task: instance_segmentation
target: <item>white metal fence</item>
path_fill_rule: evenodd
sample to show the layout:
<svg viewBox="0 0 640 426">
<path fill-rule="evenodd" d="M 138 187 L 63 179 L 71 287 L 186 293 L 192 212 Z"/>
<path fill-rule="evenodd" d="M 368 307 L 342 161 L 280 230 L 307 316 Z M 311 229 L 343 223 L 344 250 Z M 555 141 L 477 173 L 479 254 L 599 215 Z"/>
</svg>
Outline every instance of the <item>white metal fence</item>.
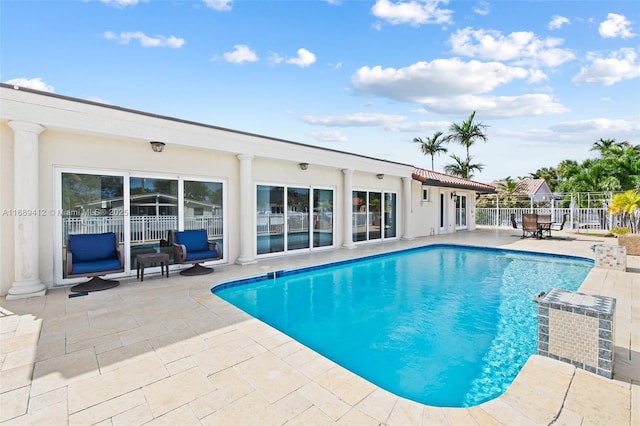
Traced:
<svg viewBox="0 0 640 426">
<path fill-rule="evenodd" d="M 142 243 L 152 241 L 158 241 L 167 238 L 167 230 L 178 230 L 178 216 L 172 216 L 121 216 L 107 216 L 101 217 L 88 216 L 84 217 L 63 218 L 63 231 L 64 237 L 63 241 L 67 241 L 69 234 L 82 234 L 114 232 L 119 236 L 120 241 L 124 241 L 124 227 L 125 219 L 130 222 L 130 233 L 131 243 Z M 222 237 L 223 229 L 223 218 L 221 214 L 214 216 L 207 216 L 189 217 L 184 219 L 184 229 L 206 229 L 209 237 Z"/>
<path fill-rule="evenodd" d="M 601 208 L 494 208 L 476 208 L 476 225 L 497 226 L 511 226 L 511 214 L 515 214 L 516 222 L 520 225 L 523 213 L 551 214 L 553 222 L 562 222 L 563 215 L 568 214 L 565 229 L 598 229 L 609 230 L 618 225 L 613 223 L 614 217 L 607 214 L 607 208 Z"/>
</svg>

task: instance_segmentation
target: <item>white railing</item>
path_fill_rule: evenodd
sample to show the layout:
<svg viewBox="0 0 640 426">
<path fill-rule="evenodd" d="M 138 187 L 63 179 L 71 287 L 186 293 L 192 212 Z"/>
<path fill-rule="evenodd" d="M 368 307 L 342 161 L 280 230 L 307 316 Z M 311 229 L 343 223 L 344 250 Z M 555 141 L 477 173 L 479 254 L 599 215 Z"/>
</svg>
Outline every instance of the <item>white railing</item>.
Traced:
<svg viewBox="0 0 640 426">
<path fill-rule="evenodd" d="M 523 213 L 551 214 L 553 222 L 561 222 L 564 214 L 568 215 L 565 225 L 565 229 L 611 229 L 612 218 L 607 213 L 606 208 L 516 208 L 476 208 L 476 225 L 495 226 L 512 226 L 510 218 L 511 214 L 515 214 L 516 222 L 520 225 Z"/>
<path fill-rule="evenodd" d="M 258 235 L 275 234 L 280 234 L 284 232 L 284 225 L 285 215 L 282 213 L 258 213 L 257 216 L 256 226 Z M 292 232 L 309 231 L 309 213 L 290 212 L 286 214 L 287 220 L 287 232 Z"/>
<path fill-rule="evenodd" d="M 118 235 L 120 241 L 124 241 L 124 224 L 127 219 L 130 224 L 130 243 L 142 243 L 150 241 L 158 241 L 167 238 L 167 230 L 178 230 L 178 216 L 108 216 L 102 217 L 88 216 L 83 217 L 63 218 L 63 241 L 67 240 L 69 234 L 84 234 L 114 232 Z M 220 214 L 215 216 L 207 216 L 189 217 L 184 219 L 184 229 L 206 229 L 209 237 L 222 237 L 223 231 L 223 218 Z"/>
</svg>

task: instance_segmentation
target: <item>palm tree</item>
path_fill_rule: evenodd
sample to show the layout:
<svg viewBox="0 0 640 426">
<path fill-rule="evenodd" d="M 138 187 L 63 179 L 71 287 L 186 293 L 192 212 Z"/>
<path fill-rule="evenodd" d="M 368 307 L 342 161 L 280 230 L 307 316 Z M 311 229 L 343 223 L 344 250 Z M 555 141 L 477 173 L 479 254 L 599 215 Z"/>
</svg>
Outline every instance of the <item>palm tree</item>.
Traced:
<svg viewBox="0 0 640 426">
<path fill-rule="evenodd" d="M 474 122 L 476 112 L 474 110 L 467 120 L 459 124 L 453 122 L 449 128 L 450 134 L 444 138 L 446 142 L 454 141 L 459 143 L 466 148 L 466 161 L 467 167 L 471 166 L 471 158 L 469 149 L 477 139 L 486 142 L 487 137 L 484 131 L 488 126 L 481 123 Z M 466 173 L 467 177 L 471 175 L 471 170 L 467 168 Z"/>
<path fill-rule="evenodd" d="M 522 185 L 522 181 L 512 179 L 510 175 L 503 180 L 504 181 L 497 183 L 496 188 L 498 193 L 503 199 L 503 205 L 508 205 L 512 207 L 516 206 L 517 202 L 517 197 L 521 192 Z"/>
<path fill-rule="evenodd" d="M 434 170 L 434 155 L 442 153 L 446 153 L 447 149 L 443 146 L 445 141 L 439 138 L 443 135 L 443 132 L 438 131 L 433 134 L 433 137 L 428 137 L 424 140 L 419 137 L 414 138 L 413 141 L 414 142 L 421 144 L 420 149 L 423 154 L 431 156 L 431 169 Z"/>
<path fill-rule="evenodd" d="M 615 195 L 612 199 L 611 204 L 608 209 L 608 213 L 613 214 L 617 214 L 622 216 L 622 221 L 621 223 L 623 226 L 629 223 L 631 232 L 637 232 L 638 228 L 638 223 L 633 219 L 637 217 L 637 213 L 640 208 L 640 194 L 634 190 L 630 190 L 623 193 Z"/>
<path fill-rule="evenodd" d="M 445 174 L 446 173 L 454 176 L 458 176 L 467 179 L 471 179 L 473 176 L 473 171 L 482 171 L 484 168 L 484 164 L 478 163 L 474 164 L 470 163 L 471 158 L 464 160 L 453 153 L 450 157 L 456 162 L 453 164 L 449 164 L 444 167 Z"/>
</svg>

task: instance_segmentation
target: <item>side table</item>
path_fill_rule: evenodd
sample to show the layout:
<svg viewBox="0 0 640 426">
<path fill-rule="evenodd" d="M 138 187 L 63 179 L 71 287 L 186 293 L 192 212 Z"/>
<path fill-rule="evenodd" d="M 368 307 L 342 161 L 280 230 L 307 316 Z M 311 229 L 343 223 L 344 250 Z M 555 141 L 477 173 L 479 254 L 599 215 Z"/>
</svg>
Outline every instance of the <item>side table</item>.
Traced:
<svg viewBox="0 0 640 426">
<path fill-rule="evenodd" d="M 155 263 L 160 263 L 161 269 L 161 275 L 164 275 L 166 270 L 166 277 L 169 278 L 169 272 L 168 268 L 169 262 L 169 254 L 165 253 L 145 253 L 143 254 L 139 254 L 135 256 L 137 267 L 137 278 L 140 278 L 141 283 L 144 279 L 144 270 L 145 266 Z"/>
</svg>

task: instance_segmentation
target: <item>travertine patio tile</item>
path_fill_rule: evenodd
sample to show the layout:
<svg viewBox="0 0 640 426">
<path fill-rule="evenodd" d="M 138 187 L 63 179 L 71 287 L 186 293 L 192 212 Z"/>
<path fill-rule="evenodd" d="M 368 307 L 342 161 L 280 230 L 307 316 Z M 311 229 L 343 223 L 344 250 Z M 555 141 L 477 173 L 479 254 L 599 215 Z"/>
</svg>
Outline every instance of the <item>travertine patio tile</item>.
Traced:
<svg viewBox="0 0 640 426">
<path fill-rule="evenodd" d="M 99 376 L 91 377 L 69 384 L 69 412 L 73 414 L 86 408 L 125 394 L 149 384 L 167 377 L 168 373 L 157 357 L 146 357 L 142 360 L 128 364 L 118 369 L 112 370 Z"/>
<path fill-rule="evenodd" d="M 354 374 L 350 378 L 345 381 L 340 383 L 335 388 L 330 389 L 334 394 L 347 403 L 353 406 L 357 405 L 361 401 L 377 389 L 375 385 L 368 381 Z"/>
<path fill-rule="evenodd" d="M 423 415 L 423 411 L 424 405 L 401 398 L 399 398 L 393 409 L 387 422 L 390 425 L 404 425 L 409 426 L 413 425 L 418 426 L 422 425 Z"/>
<path fill-rule="evenodd" d="M 61 387 L 54 390 L 38 395 L 31 397 L 29 401 L 29 406 L 28 410 L 30 414 L 53 405 L 60 404 L 64 404 L 66 413 L 67 399 L 67 387 Z"/>
<path fill-rule="evenodd" d="M 560 414 L 553 424 L 553 426 L 570 426 L 583 425 L 585 424 L 585 420 L 584 416 L 569 409 L 565 407 L 562 410 Z"/>
<path fill-rule="evenodd" d="M 317 406 L 312 406 L 297 416 L 287 422 L 287 426 L 310 426 L 323 425 L 334 424 L 334 421 L 321 410 Z"/>
<path fill-rule="evenodd" d="M 563 398 L 554 397 L 550 394 L 545 393 L 536 388 L 532 387 L 520 382 L 513 382 L 501 398 L 503 400 L 520 411 L 535 422 L 539 424 L 549 424 L 558 416 L 563 404 Z"/>
<path fill-rule="evenodd" d="M 566 398 L 564 408 L 568 409 L 581 414 L 592 424 L 629 424 L 631 414 L 630 409 L 631 403 L 630 384 L 604 378 L 588 372 L 578 369 Z"/>
<path fill-rule="evenodd" d="M 504 424 L 501 423 L 479 407 L 476 406 L 466 409 L 467 413 L 480 425 L 485 426 L 500 426 Z"/>
<path fill-rule="evenodd" d="M 299 415 L 305 411 L 312 406 L 312 403 L 306 398 L 298 391 L 297 391 L 287 395 L 273 404 L 275 408 L 283 412 L 287 419 L 291 419 Z"/>
<path fill-rule="evenodd" d="M 495 399 L 484 403 L 479 406 L 479 407 L 499 422 L 507 425 L 516 422 L 520 426 L 526 426 L 530 425 L 532 426 L 536 424 L 533 420 L 527 417 L 517 408 L 500 398 Z"/>
<path fill-rule="evenodd" d="M 461 408 L 443 408 L 442 410 L 447 421 L 449 425 L 465 425 L 474 426 L 478 424 L 476 419 L 468 410 Z"/>
<path fill-rule="evenodd" d="M 11 333 L 11 337 L 6 333 L 2 338 L 2 344 L 0 348 L 0 352 L 4 354 L 27 349 L 32 350 L 38 344 L 40 332 L 39 331 L 34 332 L 19 334 L 16 332 Z"/>
<path fill-rule="evenodd" d="M 341 366 L 334 364 L 330 369 L 321 374 L 314 378 L 314 381 L 333 392 L 335 392 L 340 386 L 358 376 L 346 369 Z"/>
<path fill-rule="evenodd" d="M 87 335 L 85 339 L 78 340 L 76 337 L 73 341 L 67 338 L 65 349 L 66 353 L 68 354 L 81 351 L 86 349 L 90 349 L 97 353 L 94 348 L 105 348 L 103 347 L 114 348 L 121 347 L 122 343 L 117 333 L 112 333 L 104 335 L 92 336 Z"/>
<path fill-rule="evenodd" d="M 197 366 L 194 360 L 189 356 L 185 357 L 169 363 L 165 364 L 165 367 L 170 374 L 173 375 L 177 374 Z"/>
<path fill-rule="evenodd" d="M 75 382 L 85 380 L 99 374 L 97 359 L 92 349 L 88 349 L 52 358 L 36 363 L 34 368 L 31 395 L 38 395 L 60 387 L 69 385 Z"/>
<path fill-rule="evenodd" d="M 191 355 L 195 362 L 202 370 L 205 374 L 209 375 L 213 374 L 240 363 L 251 358 L 251 354 L 242 348 L 238 346 L 233 342 L 228 342 L 210 349 L 196 353 Z"/>
<path fill-rule="evenodd" d="M 194 426 L 198 426 L 202 424 L 190 409 L 188 406 L 182 406 L 165 414 L 160 417 L 156 418 L 150 422 L 144 424 L 147 426 Z"/>
<path fill-rule="evenodd" d="M 247 381 L 233 368 L 229 368 L 209 376 L 209 379 L 214 385 L 218 389 L 223 393 L 228 402 L 232 402 L 249 394 L 255 391 L 255 389 L 252 384 Z"/>
<path fill-rule="evenodd" d="M 444 409 L 440 407 L 428 406 L 425 405 L 423 408 L 423 425 L 446 426 L 450 426 L 444 413 Z"/>
<path fill-rule="evenodd" d="M 286 420 L 286 415 L 275 407 L 261 396 L 260 392 L 252 392 L 206 417 L 201 420 L 202 424 L 216 426 L 222 425 L 229 426 L 245 426 L 250 425 L 271 426 L 282 425 Z"/>
<path fill-rule="evenodd" d="M 41 337 L 37 343 L 37 348 L 35 361 L 37 362 L 46 360 L 55 357 L 63 355 L 66 353 L 66 341 L 64 332 L 60 332 L 52 335 L 48 335 L 44 338 Z"/>
<path fill-rule="evenodd" d="M 199 336 L 197 336 L 185 339 L 181 339 L 172 334 L 168 334 L 152 339 L 150 342 L 156 352 L 163 362 L 168 363 L 172 362 L 198 352 L 204 351 L 208 349 L 208 347 L 204 339 Z"/>
<path fill-rule="evenodd" d="M 118 335 L 121 341 L 124 346 L 130 345 L 134 343 L 159 337 L 168 334 L 167 328 L 162 323 L 155 322 L 144 324 L 143 326 L 131 329 L 123 332 L 119 332 Z"/>
<path fill-rule="evenodd" d="M 273 403 L 288 394 L 308 383 L 309 379 L 270 352 L 266 352 L 237 365 L 233 368 L 247 381 L 252 384 L 254 388 L 261 392 L 266 399 Z"/>
<path fill-rule="evenodd" d="M 0 370 L 0 393 L 3 393 L 30 385 L 31 381 L 34 364 L 26 364 L 13 368 Z"/>
<path fill-rule="evenodd" d="M 18 350 L 6 353 L 3 363 L 3 370 L 9 369 L 13 369 L 19 367 L 27 365 L 34 365 L 36 358 L 36 352 L 35 345 L 32 347 L 28 347 Z"/>
<path fill-rule="evenodd" d="M 356 405 L 356 408 L 365 414 L 377 420 L 382 423 L 386 422 L 399 398 L 396 396 L 384 390 L 377 388 L 377 389 L 366 397 L 366 398 Z"/>
<path fill-rule="evenodd" d="M 353 408 L 342 417 L 338 420 L 337 424 L 341 426 L 351 426 L 355 425 L 360 426 L 373 426 L 380 425 L 379 421 L 363 413 L 357 409 Z"/>
<path fill-rule="evenodd" d="M 308 377 L 312 379 L 320 375 L 334 367 L 335 363 L 332 361 L 319 355 L 316 358 L 305 364 L 298 366 L 297 369 Z"/>
<path fill-rule="evenodd" d="M 205 417 L 220 409 L 231 402 L 227 400 L 224 392 L 218 389 L 206 394 L 190 402 L 189 406 L 196 417 L 200 419 Z"/>
<path fill-rule="evenodd" d="M 349 411 L 352 407 L 324 388 L 313 382 L 310 382 L 297 391 L 305 398 L 320 409 L 335 421 L 340 418 Z"/>
<path fill-rule="evenodd" d="M 202 396 L 215 390 L 214 386 L 207 378 L 199 368 L 196 367 L 191 369 L 143 387 L 143 391 L 154 417 L 158 417 L 163 414 Z"/>
<path fill-rule="evenodd" d="M 157 356 L 149 342 L 144 341 L 120 347 L 97 355 L 97 358 L 100 370 L 102 374 L 115 369 L 120 368 L 128 364 L 140 361 L 146 357 L 155 357 Z"/>
<path fill-rule="evenodd" d="M 271 352 L 275 355 L 283 359 L 292 354 L 306 347 L 298 342 L 294 340 L 290 340 L 276 347 L 271 348 Z"/>
<path fill-rule="evenodd" d="M 21 317 L 20 315 L 16 315 L 7 310 L 0 308 L 0 325 L 0 335 L 7 335 L 10 333 L 15 333 L 16 330 Z M 2 336 L 3 342 L 6 336 Z"/>
<path fill-rule="evenodd" d="M 130 409 L 112 417 L 111 422 L 111 426 L 125 426 L 142 425 L 147 423 L 153 420 L 153 415 L 148 405 L 146 403 L 141 405 L 137 406 Z"/>
<path fill-rule="evenodd" d="M 299 368 L 318 359 L 320 355 L 316 352 L 312 350 L 305 346 L 300 350 L 295 352 L 285 357 L 284 360 L 291 365 L 297 368 Z"/>
<path fill-rule="evenodd" d="M 37 426 L 66 425 L 68 417 L 67 406 L 66 402 L 60 402 L 56 404 L 50 405 L 39 410 L 27 413 L 27 414 L 2 423 L 5 426 L 17 426 L 32 425 Z"/>
<path fill-rule="evenodd" d="M 0 394 L 0 422 L 4 421 L 23 415 L 27 412 L 29 397 L 29 386 L 6 392 Z"/>
<path fill-rule="evenodd" d="M 106 420 L 142 405 L 146 405 L 145 397 L 142 391 L 138 389 L 111 399 L 106 400 L 95 405 L 74 413 L 69 416 L 69 425 L 88 425 L 97 423 Z"/>
</svg>

